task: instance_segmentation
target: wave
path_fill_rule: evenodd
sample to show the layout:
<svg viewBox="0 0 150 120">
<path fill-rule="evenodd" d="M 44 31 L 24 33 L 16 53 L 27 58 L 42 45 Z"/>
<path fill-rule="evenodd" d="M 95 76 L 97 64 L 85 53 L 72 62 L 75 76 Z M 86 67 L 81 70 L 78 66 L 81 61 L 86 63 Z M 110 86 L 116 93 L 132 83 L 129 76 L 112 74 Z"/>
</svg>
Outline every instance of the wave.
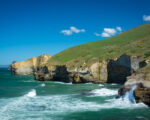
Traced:
<svg viewBox="0 0 150 120">
<path fill-rule="evenodd" d="M 91 93 L 95 94 L 93 95 L 96 96 L 110 96 L 117 95 L 117 90 L 113 90 L 105 88 L 100 88 L 102 89 L 96 89 L 91 91 Z"/>
<path fill-rule="evenodd" d="M 29 92 L 27 94 L 28 97 L 35 97 L 36 95 L 36 90 L 34 89 Z"/>
<path fill-rule="evenodd" d="M 105 103 L 97 103 L 93 101 L 92 102 L 88 102 L 76 97 L 73 95 L 58 95 L 40 96 L 36 96 L 36 90 L 34 89 L 28 93 L 23 96 L 11 99 L 10 99 L 8 103 L 1 107 L 0 112 L 0 119 L 7 120 L 13 119 L 18 120 L 22 119 L 23 120 L 30 119 L 35 120 L 39 119 L 54 120 L 54 118 L 56 119 L 61 115 L 69 114 L 74 112 L 89 111 L 99 111 L 105 109 L 117 108 L 120 109 L 131 109 L 147 107 L 147 106 L 142 103 L 138 103 L 138 104 L 130 102 L 128 98 L 128 97 L 117 99 L 108 99 L 103 102 Z M 92 92 L 97 94 L 101 96 L 107 96 L 114 95 L 118 92 L 116 90 L 112 90 L 105 88 L 101 88 L 103 89 L 96 89 L 95 91 L 93 90 Z M 46 116 L 46 115 L 49 115 L 47 119 Z"/>
<path fill-rule="evenodd" d="M 113 83 L 110 85 L 117 85 L 119 84 Z"/>
<path fill-rule="evenodd" d="M 105 86 L 103 84 L 99 84 L 100 87 Z"/>
<path fill-rule="evenodd" d="M 53 82 L 56 83 L 61 84 L 72 85 L 73 83 L 72 82 L 68 83 L 62 82 Z"/>
<path fill-rule="evenodd" d="M 45 83 L 43 83 L 39 86 L 44 87 L 46 86 Z"/>
</svg>

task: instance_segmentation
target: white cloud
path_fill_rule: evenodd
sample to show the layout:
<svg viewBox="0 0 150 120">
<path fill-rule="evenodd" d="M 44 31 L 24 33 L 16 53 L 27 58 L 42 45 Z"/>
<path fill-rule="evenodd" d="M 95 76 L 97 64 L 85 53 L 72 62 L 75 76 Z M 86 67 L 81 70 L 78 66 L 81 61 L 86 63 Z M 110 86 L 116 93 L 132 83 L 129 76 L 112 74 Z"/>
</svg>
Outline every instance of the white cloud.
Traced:
<svg viewBox="0 0 150 120">
<path fill-rule="evenodd" d="M 85 29 L 79 29 L 73 26 L 71 26 L 69 30 L 62 30 L 61 33 L 63 33 L 65 35 L 72 35 L 74 33 L 78 33 L 85 32 Z"/>
<path fill-rule="evenodd" d="M 104 32 L 100 35 L 103 37 L 110 37 L 112 36 L 108 33 Z"/>
<path fill-rule="evenodd" d="M 72 31 L 70 30 L 62 30 L 61 33 L 63 33 L 65 35 L 72 35 Z"/>
<path fill-rule="evenodd" d="M 116 27 L 117 30 L 121 32 L 122 30 L 122 28 L 118 26 L 119 27 Z"/>
<path fill-rule="evenodd" d="M 150 21 L 150 15 L 144 15 L 143 18 L 144 21 Z"/>
<path fill-rule="evenodd" d="M 93 33 L 97 36 L 106 37 L 112 37 L 113 35 L 117 35 L 116 34 L 121 32 L 122 30 L 122 28 L 118 26 L 115 28 L 104 28 L 103 32 L 101 34 L 97 33 Z"/>
<path fill-rule="evenodd" d="M 114 35 L 117 31 L 115 29 L 111 28 L 104 28 L 104 32 L 102 33 L 107 33 L 111 35 Z"/>
</svg>

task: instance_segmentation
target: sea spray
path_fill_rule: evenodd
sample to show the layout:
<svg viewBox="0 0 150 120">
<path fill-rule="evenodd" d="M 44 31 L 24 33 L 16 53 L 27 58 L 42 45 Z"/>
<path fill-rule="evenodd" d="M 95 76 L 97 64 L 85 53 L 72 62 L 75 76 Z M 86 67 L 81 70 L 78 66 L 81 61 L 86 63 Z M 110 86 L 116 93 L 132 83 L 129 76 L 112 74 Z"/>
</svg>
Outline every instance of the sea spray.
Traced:
<svg viewBox="0 0 150 120">
<path fill-rule="evenodd" d="M 43 87 L 47 86 L 43 83 L 39 86 Z"/>
<path fill-rule="evenodd" d="M 35 97 L 36 95 L 36 90 L 34 89 L 30 91 L 27 95 L 29 97 Z"/>
<path fill-rule="evenodd" d="M 135 103 L 134 92 L 135 88 L 136 90 L 137 85 L 134 85 L 129 92 L 128 99 L 129 97 L 130 102 Z"/>
<path fill-rule="evenodd" d="M 117 95 L 117 90 L 113 90 L 105 88 L 100 88 L 102 89 L 96 89 L 91 91 L 92 94 L 93 92 L 94 96 L 105 96 L 103 97 L 107 96 L 110 96 Z"/>
<path fill-rule="evenodd" d="M 124 96 L 123 94 L 121 97 L 123 101 L 128 101 L 132 103 L 135 103 L 134 92 L 135 88 L 136 90 L 137 85 L 136 85 L 132 86 L 132 87 L 129 92 L 126 92 Z"/>
</svg>

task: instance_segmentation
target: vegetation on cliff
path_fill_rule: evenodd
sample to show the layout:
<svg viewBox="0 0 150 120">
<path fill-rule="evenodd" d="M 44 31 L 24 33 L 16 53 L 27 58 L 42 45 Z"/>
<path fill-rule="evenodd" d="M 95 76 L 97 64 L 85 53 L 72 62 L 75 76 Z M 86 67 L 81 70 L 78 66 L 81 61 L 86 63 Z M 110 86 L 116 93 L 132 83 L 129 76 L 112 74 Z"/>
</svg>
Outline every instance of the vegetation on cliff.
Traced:
<svg viewBox="0 0 150 120">
<path fill-rule="evenodd" d="M 63 51 L 57 54 L 50 59 L 49 60 L 47 65 L 53 65 L 64 64 L 68 66 L 69 67 L 80 66 L 84 64 L 82 63 L 86 63 L 88 65 L 95 62 L 105 60 L 118 58 L 120 56 L 125 53 L 132 56 L 141 56 L 143 60 L 148 58 L 150 55 L 150 23 L 148 23 L 134 28 L 128 31 L 122 33 L 113 37 L 106 39 L 98 41 L 91 42 L 81 45 L 76 46 Z"/>
</svg>

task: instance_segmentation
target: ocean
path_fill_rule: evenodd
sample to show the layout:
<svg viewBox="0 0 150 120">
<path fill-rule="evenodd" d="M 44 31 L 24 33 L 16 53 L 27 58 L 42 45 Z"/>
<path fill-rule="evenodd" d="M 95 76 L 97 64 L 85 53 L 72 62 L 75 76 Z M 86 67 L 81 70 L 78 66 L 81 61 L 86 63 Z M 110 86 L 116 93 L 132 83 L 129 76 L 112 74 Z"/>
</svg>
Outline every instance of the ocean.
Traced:
<svg viewBox="0 0 150 120">
<path fill-rule="evenodd" d="M 21 75 L 11 76 L 10 71 L 6 68 L 0 68 L 0 120 L 150 120 L 150 110 L 147 106 L 142 103 L 137 104 L 130 100 L 129 96 L 131 97 L 133 93 L 132 91 L 123 98 L 116 99 L 118 88 L 121 86 L 117 84 L 94 84 L 90 83 L 86 84 L 77 84 L 57 82 L 48 81 L 46 82 L 35 81 L 33 76 L 29 75 Z"/>
</svg>

